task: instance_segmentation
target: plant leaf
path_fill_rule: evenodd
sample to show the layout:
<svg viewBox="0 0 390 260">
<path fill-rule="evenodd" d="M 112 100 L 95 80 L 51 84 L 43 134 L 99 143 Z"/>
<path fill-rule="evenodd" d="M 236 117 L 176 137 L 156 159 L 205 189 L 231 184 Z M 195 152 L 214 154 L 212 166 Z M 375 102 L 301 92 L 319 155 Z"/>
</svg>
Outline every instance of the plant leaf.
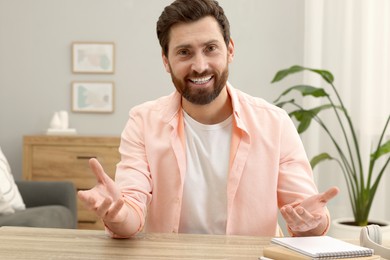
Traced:
<svg viewBox="0 0 390 260">
<path fill-rule="evenodd" d="M 331 72 L 327 71 L 328 70 L 323 70 L 308 68 L 297 65 L 294 65 L 287 69 L 282 70 L 278 71 L 271 82 L 272 83 L 278 82 L 279 81 L 283 79 L 289 75 L 292 74 L 306 70 L 311 71 L 320 75 L 324 80 L 330 84 L 332 84 L 334 80 L 334 77 Z"/>
<path fill-rule="evenodd" d="M 375 160 L 382 156 L 383 155 L 384 155 L 390 152 L 390 140 L 388 140 L 388 141 L 378 148 L 378 150 L 372 153 L 371 156 L 371 160 Z"/>
<path fill-rule="evenodd" d="M 320 75 L 321 75 L 321 76 L 324 80 L 330 84 L 332 84 L 334 80 L 334 76 L 329 71 L 325 70 L 311 69 L 307 69 Z"/>
<path fill-rule="evenodd" d="M 308 85 L 297 85 L 292 87 L 291 87 L 284 91 L 274 102 L 274 103 L 279 101 L 279 100 L 282 96 L 286 95 L 293 90 L 296 90 L 300 92 L 302 96 L 307 96 L 320 97 L 324 97 L 329 96 L 323 88 L 319 88 Z"/>
<path fill-rule="evenodd" d="M 288 114 L 292 117 L 295 117 L 299 123 L 297 130 L 299 134 L 303 133 L 306 129 L 307 130 L 311 123 L 312 118 L 316 115 L 309 111 L 311 110 L 296 110 Z"/>
<path fill-rule="evenodd" d="M 333 108 L 333 105 L 331 104 L 326 104 L 319 106 L 309 110 L 310 111 L 314 114 L 316 115 L 323 110 Z M 337 106 L 336 106 L 336 108 L 341 108 Z"/>
<path fill-rule="evenodd" d="M 326 104 L 314 108 L 309 110 L 301 109 L 293 111 L 289 113 L 290 117 L 295 117 L 299 123 L 299 124 L 297 128 L 298 133 L 300 134 L 307 130 L 310 125 L 311 121 L 317 114 L 323 110 L 328 109 L 333 107 L 332 104 Z"/>
<path fill-rule="evenodd" d="M 315 115 L 308 110 L 296 110 L 288 114 L 292 117 L 295 117 L 299 123 L 298 127 L 297 128 L 298 133 L 300 134 L 307 130 L 310 125 L 312 119 Z"/>
<path fill-rule="evenodd" d="M 321 162 L 325 160 L 333 160 L 334 158 L 327 153 L 322 153 L 318 155 L 317 155 L 310 160 L 310 163 L 313 170 L 315 166 Z"/>
<path fill-rule="evenodd" d="M 290 100 L 281 102 L 274 104 L 277 106 L 281 108 L 285 105 L 288 104 L 295 104 L 295 100 L 293 99 Z"/>
<path fill-rule="evenodd" d="M 291 74 L 299 72 L 305 69 L 304 67 L 297 65 L 293 65 L 295 66 L 291 66 L 290 68 L 278 71 L 271 82 L 272 83 L 277 82 L 281 80 L 287 76 Z"/>
</svg>

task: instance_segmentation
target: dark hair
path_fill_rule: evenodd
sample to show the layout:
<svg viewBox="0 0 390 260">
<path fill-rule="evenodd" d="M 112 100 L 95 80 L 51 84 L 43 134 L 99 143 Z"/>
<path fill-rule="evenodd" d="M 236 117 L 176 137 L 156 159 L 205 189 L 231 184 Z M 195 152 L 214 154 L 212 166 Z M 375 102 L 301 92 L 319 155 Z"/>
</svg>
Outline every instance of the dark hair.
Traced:
<svg viewBox="0 0 390 260">
<path fill-rule="evenodd" d="M 229 22 L 227 18 L 224 13 L 224 10 L 219 5 L 217 1 L 213 0 L 176 0 L 170 5 L 165 7 L 157 22 L 157 36 L 163 51 L 166 56 L 168 55 L 168 46 L 170 38 L 170 30 L 172 26 L 178 23 L 188 23 L 192 22 L 197 21 L 207 16 L 211 16 L 215 18 L 219 25 L 225 42 L 228 47 L 230 39 L 230 27 Z"/>
</svg>

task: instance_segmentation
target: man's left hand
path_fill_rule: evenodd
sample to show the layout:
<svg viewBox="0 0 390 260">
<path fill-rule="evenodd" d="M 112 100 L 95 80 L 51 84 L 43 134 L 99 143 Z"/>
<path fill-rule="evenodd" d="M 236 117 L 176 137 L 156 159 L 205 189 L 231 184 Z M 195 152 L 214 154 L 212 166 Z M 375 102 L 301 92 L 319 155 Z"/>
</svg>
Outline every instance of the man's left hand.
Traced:
<svg viewBox="0 0 390 260">
<path fill-rule="evenodd" d="M 324 208 L 328 202 L 338 194 L 339 190 L 337 187 L 333 187 L 322 193 L 312 196 L 306 199 L 299 203 L 294 203 L 283 206 L 280 210 L 282 215 L 286 221 L 288 226 L 294 234 L 299 235 L 322 235 L 324 232 L 328 224 Z"/>
</svg>

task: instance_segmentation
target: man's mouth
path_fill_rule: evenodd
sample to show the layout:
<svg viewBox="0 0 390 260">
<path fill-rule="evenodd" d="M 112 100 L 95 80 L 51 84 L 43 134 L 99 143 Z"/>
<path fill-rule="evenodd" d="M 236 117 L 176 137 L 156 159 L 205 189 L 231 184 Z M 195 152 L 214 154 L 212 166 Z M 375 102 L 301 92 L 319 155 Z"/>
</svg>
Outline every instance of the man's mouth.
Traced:
<svg viewBox="0 0 390 260">
<path fill-rule="evenodd" d="M 208 77 L 193 78 L 189 78 L 189 81 L 197 85 L 202 85 L 207 83 L 212 80 L 213 76 L 206 76 Z"/>
</svg>

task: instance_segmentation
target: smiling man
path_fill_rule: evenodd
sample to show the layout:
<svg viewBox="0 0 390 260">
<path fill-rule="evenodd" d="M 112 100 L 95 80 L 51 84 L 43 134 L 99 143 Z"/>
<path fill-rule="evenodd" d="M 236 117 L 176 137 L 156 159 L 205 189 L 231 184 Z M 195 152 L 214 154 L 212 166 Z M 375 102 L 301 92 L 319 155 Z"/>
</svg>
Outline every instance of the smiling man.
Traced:
<svg viewBox="0 0 390 260">
<path fill-rule="evenodd" d="M 224 41 L 218 22 L 212 17 L 205 17 L 197 21 L 187 24 L 180 23 L 172 26 L 170 32 L 170 42 L 167 51 L 163 53 L 163 60 L 167 72 L 171 74 L 173 82 L 177 90 L 183 97 L 183 107 L 185 111 L 190 110 L 190 106 L 195 105 L 206 105 L 212 103 L 215 99 L 222 100 L 226 100 L 227 94 L 225 87 L 228 76 L 228 64 L 233 60 L 234 48 L 231 38 L 227 44 Z M 224 93 L 220 94 L 223 89 Z"/>
<path fill-rule="evenodd" d="M 93 189 L 79 192 L 79 198 L 103 220 L 109 233 L 114 237 L 129 237 L 143 230 L 147 232 L 175 232 L 271 236 L 280 235 L 277 220 L 278 209 L 285 219 L 291 235 L 300 236 L 325 234 L 329 227 L 329 215 L 325 204 L 338 193 L 338 188 L 331 188 L 326 192 L 319 194 L 312 178 L 312 172 L 301 142 L 294 126 L 286 112 L 268 103 L 262 99 L 250 96 L 228 84 L 229 65 L 233 60 L 235 51 L 228 21 L 223 10 L 215 0 L 177 0 L 165 8 L 157 23 L 157 33 L 162 50 L 162 58 L 165 69 L 171 76 L 176 90 L 170 95 L 142 104 L 131 109 L 128 122 L 122 133 L 120 146 L 121 160 L 118 164 L 114 182 L 110 179 L 96 159 L 91 159 L 90 164 L 98 183 Z"/>
</svg>

